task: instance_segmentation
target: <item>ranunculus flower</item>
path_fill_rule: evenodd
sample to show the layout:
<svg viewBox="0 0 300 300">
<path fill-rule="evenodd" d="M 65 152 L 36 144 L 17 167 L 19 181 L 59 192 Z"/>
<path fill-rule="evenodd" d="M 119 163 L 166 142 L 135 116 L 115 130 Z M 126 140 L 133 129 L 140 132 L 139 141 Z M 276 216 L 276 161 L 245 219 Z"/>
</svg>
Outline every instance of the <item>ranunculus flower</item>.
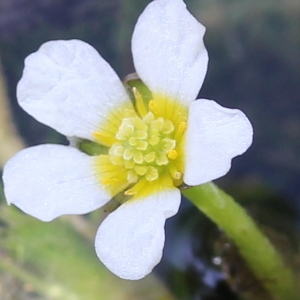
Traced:
<svg viewBox="0 0 300 300">
<path fill-rule="evenodd" d="M 25 212 L 43 221 L 49 221 L 64 214 L 85 214 L 101 207 L 114 197 L 123 203 L 105 218 L 97 232 L 95 244 L 97 254 L 102 262 L 114 273 L 125 279 L 139 279 L 148 274 L 161 259 L 165 237 L 164 228 L 165 220 L 177 213 L 181 197 L 179 188 L 182 184 L 191 185 L 203 184 L 226 174 L 230 167 L 232 158 L 243 153 L 252 143 L 252 127 L 246 116 L 240 110 L 224 108 L 213 101 L 202 99 L 194 101 L 203 82 L 207 68 L 208 58 L 203 42 L 205 28 L 187 11 L 183 0 L 154 0 L 142 13 L 135 27 L 132 40 L 132 50 L 135 69 L 139 77 L 149 90 L 150 96 L 146 97 L 134 87 L 132 99 L 116 74 L 105 60 L 87 43 L 77 40 L 47 42 L 36 52 L 26 58 L 24 72 L 17 89 L 17 98 L 21 107 L 39 121 L 51 127 L 75 141 L 71 146 L 49 144 L 31 147 L 20 152 L 5 165 L 3 177 L 7 201 L 17 206 Z M 100 153 L 90 156 L 74 146 L 84 139 L 99 144 Z"/>
</svg>

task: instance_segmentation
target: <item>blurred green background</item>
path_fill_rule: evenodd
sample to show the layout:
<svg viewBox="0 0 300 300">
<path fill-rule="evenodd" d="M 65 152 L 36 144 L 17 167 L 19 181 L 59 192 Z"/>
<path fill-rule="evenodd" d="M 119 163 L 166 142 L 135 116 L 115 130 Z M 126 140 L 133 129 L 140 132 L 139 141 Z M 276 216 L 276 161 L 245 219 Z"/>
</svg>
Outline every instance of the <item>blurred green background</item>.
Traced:
<svg viewBox="0 0 300 300">
<path fill-rule="evenodd" d="M 216 100 L 223 106 L 238 108 L 246 113 L 254 126 L 254 143 L 247 153 L 235 159 L 231 171 L 216 183 L 247 207 L 292 264 L 297 268 L 299 264 L 298 249 L 299 240 L 300 182 L 300 0 L 188 0 L 187 4 L 190 11 L 207 28 L 205 42 L 210 58 L 208 72 L 199 97 Z M 233 245 L 216 227 L 184 200 L 178 215 L 167 222 L 166 245 L 163 259 L 154 272 L 155 276 L 148 276 L 142 283 L 119 280 L 105 270 L 95 256 L 93 248 L 93 234 L 100 222 L 102 212 L 97 212 L 86 217 L 60 219 L 52 223 L 42 223 L 24 215 L 12 207 L 8 207 L 2 194 L 0 209 L 0 298 L 4 300 L 19 299 L 159 299 L 267 299 L 260 286 L 251 275 L 240 259 Z M 9 102 L 17 129 L 26 144 L 31 145 L 46 143 L 66 143 L 65 139 L 53 130 L 37 122 L 18 107 L 15 94 L 16 85 L 22 74 L 25 56 L 37 50 L 44 41 L 59 39 L 81 39 L 93 45 L 118 73 L 121 78 L 134 71 L 130 47 L 131 34 L 138 16 L 150 1 L 137 0 L 0 0 L 0 55 Z M 6 141 L 2 133 L 0 147 L 4 148 Z"/>
</svg>

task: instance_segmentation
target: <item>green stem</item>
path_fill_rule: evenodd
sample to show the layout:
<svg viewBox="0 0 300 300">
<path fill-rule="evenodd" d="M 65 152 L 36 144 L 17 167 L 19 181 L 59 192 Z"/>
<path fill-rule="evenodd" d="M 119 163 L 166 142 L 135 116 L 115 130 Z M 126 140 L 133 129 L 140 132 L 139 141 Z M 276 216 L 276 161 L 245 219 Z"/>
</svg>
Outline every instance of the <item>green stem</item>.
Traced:
<svg viewBox="0 0 300 300">
<path fill-rule="evenodd" d="M 193 202 L 196 206 L 199 209 L 224 230 L 229 237 L 235 242 L 238 247 L 241 254 L 254 274 L 261 282 L 264 286 L 276 300 L 296 300 L 299 296 L 299 290 L 297 293 L 295 278 L 290 269 L 286 267 L 281 256 L 270 242 L 262 233 L 258 228 L 252 219 L 242 207 L 231 197 L 212 183 L 189 188 L 182 190 L 184 196 Z"/>
</svg>

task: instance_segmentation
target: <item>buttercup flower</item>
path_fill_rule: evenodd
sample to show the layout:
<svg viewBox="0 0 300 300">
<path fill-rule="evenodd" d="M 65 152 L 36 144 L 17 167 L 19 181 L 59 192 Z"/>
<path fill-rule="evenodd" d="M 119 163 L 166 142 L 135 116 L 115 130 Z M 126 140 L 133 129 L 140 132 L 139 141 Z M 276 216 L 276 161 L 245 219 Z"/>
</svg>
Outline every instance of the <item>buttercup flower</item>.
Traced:
<svg viewBox="0 0 300 300">
<path fill-rule="evenodd" d="M 164 242 L 164 225 L 166 219 L 177 213 L 180 203 L 180 186 L 203 184 L 226 174 L 229 170 L 232 158 L 243 153 L 252 143 L 252 127 L 246 116 L 240 110 L 224 108 L 213 101 L 202 99 L 195 101 L 207 70 L 208 56 L 203 43 L 204 27 L 187 11 L 183 0 L 154 0 L 142 13 L 135 27 L 132 40 L 132 50 L 135 69 L 144 86 L 144 92 L 133 86 L 131 96 L 116 74 L 104 59 L 87 43 L 77 40 L 47 42 L 36 52 L 26 58 L 23 76 L 18 85 L 17 96 L 20 106 L 38 120 L 70 138 L 72 146 L 54 145 L 50 144 L 31 147 L 20 152 L 5 165 L 3 177 L 7 201 L 17 206 L 25 212 L 43 221 L 48 221 L 65 214 L 84 214 L 99 208 L 113 198 L 117 199 L 121 205 L 107 216 L 97 232 L 95 244 L 97 254 L 102 262 L 114 273 L 125 279 L 139 279 L 148 274 L 161 259 Z M 96 155 L 86 154 L 79 145 L 88 140 L 99 146 Z"/>
</svg>

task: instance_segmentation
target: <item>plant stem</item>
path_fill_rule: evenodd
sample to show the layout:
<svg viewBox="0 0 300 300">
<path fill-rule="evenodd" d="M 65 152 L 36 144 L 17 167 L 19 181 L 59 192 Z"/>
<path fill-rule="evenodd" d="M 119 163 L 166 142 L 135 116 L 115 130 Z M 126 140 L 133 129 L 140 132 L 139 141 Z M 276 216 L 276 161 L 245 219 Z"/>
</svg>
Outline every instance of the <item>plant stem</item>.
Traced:
<svg viewBox="0 0 300 300">
<path fill-rule="evenodd" d="M 276 300 L 294 300 L 298 299 L 299 291 L 297 293 L 295 278 L 291 270 L 285 266 L 283 259 L 268 239 L 262 233 L 252 219 L 242 207 L 231 197 L 212 183 L 202 185 L 193 187 L 182 190 L 183 195 L 196 205 L 196 207 L 209 217 L 213 221 L 236 243 L 241 254 L 256 277 L 260 280 L 262 284 Z"/>
</svg>

